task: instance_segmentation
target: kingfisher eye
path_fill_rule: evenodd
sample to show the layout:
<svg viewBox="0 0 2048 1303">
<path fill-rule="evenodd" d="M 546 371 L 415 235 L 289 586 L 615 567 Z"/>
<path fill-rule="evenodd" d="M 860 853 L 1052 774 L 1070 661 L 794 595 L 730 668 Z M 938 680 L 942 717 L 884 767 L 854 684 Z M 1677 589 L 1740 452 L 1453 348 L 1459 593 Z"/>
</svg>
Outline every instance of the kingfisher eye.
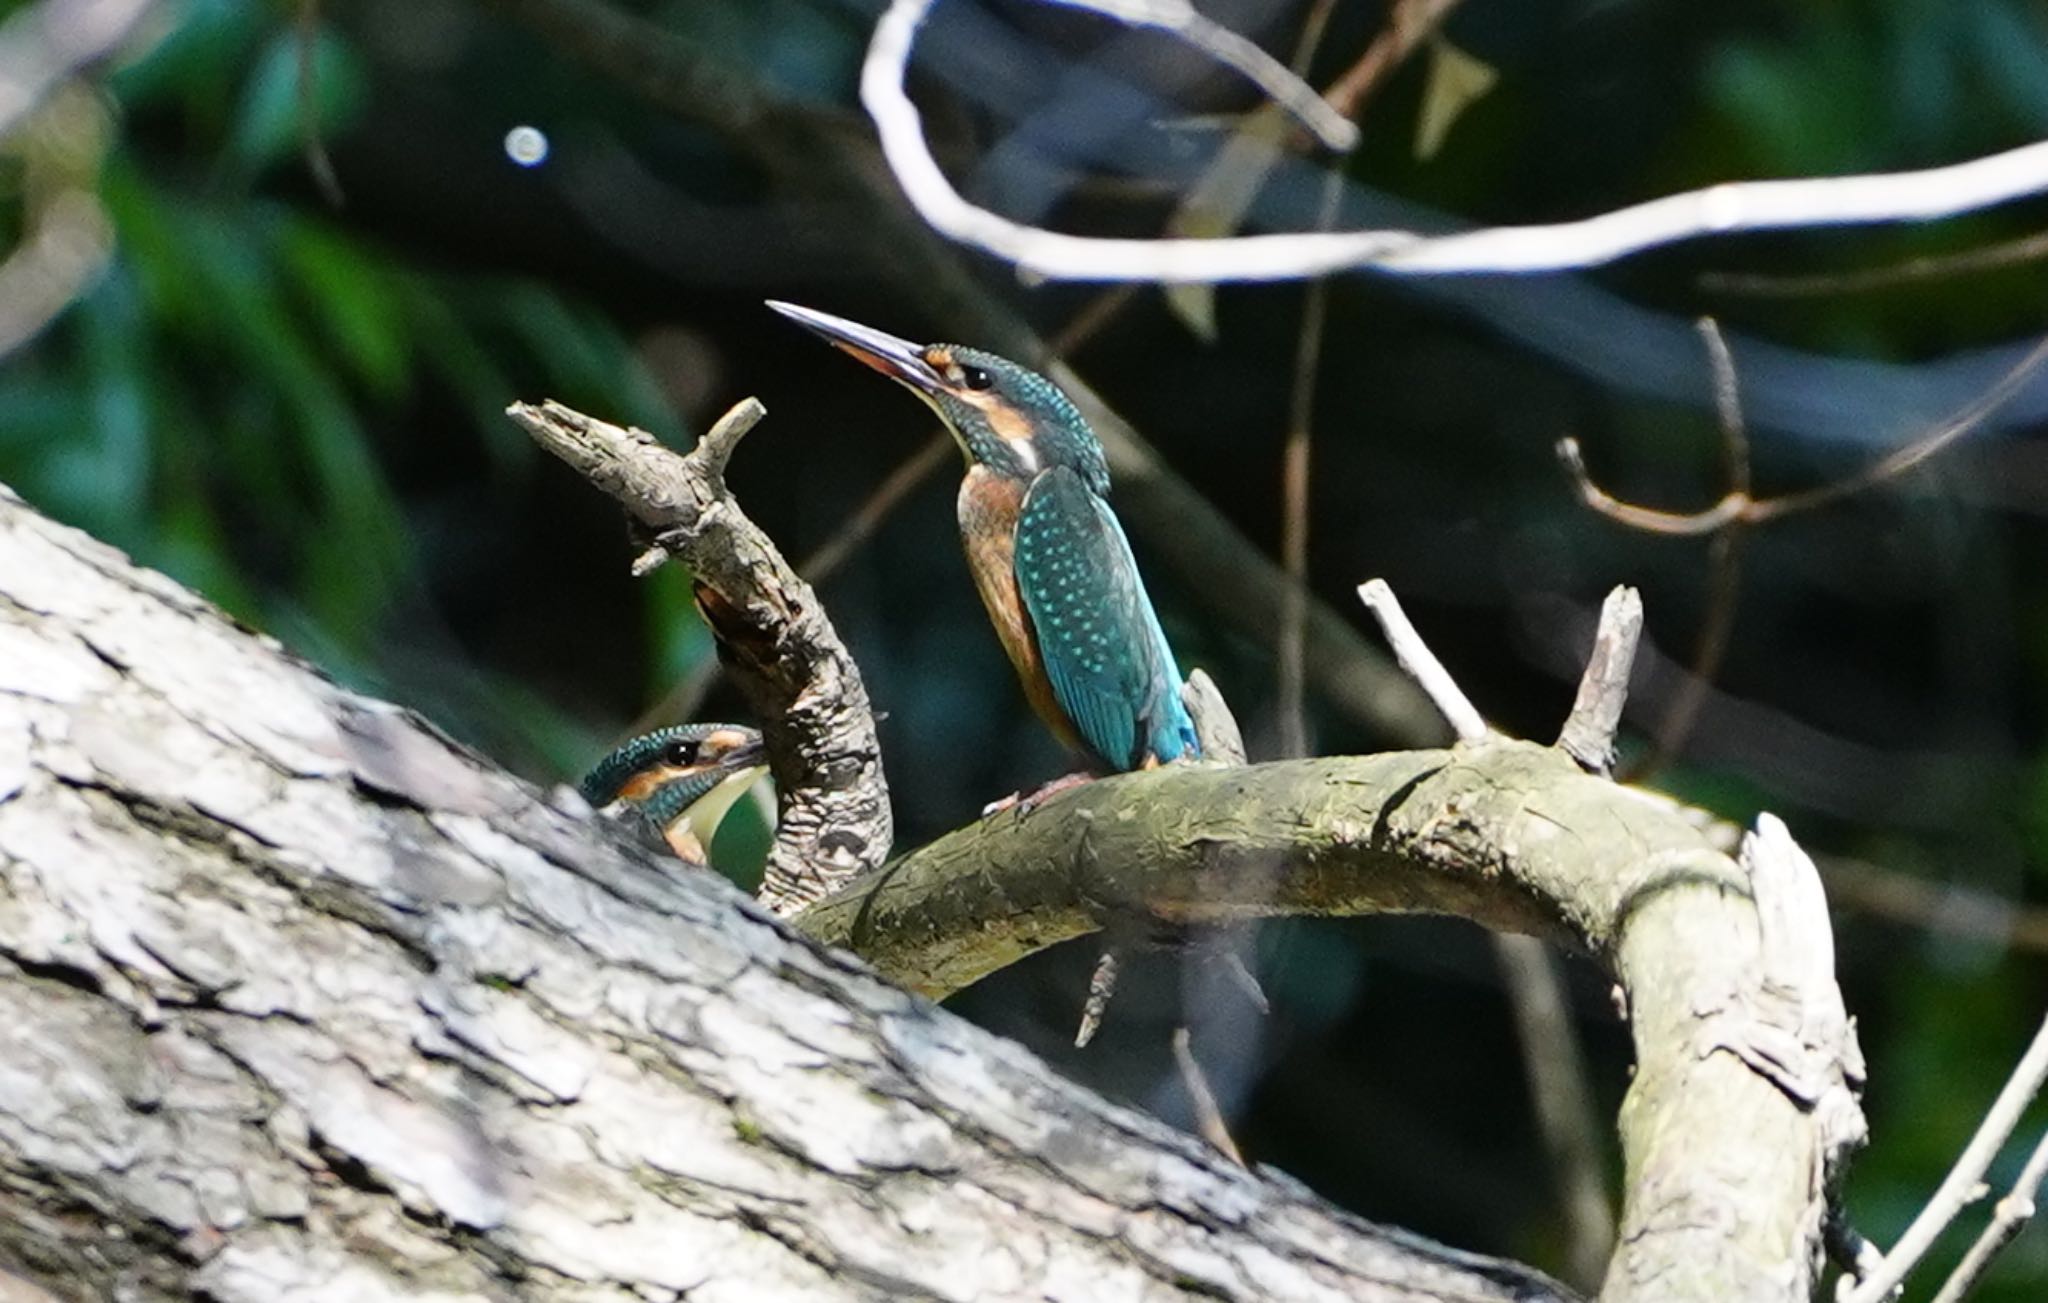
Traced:
<svg viewBox="0 0 2048 1303">
<path fill-rule="evenodd" d="M 983 391 L 992 387 L 992 378 L 986 370 L 972 366 L 962 367 L 962 381 L 969 390 Z"/>
<path fill-rule="evenodd" d="M 682 740 L 670 744 L 665 753 L 665 758 L 669 764 L 679 766 L 688 766 L 694 764 L 697 758 L 697 742 Z"/>
</svg>

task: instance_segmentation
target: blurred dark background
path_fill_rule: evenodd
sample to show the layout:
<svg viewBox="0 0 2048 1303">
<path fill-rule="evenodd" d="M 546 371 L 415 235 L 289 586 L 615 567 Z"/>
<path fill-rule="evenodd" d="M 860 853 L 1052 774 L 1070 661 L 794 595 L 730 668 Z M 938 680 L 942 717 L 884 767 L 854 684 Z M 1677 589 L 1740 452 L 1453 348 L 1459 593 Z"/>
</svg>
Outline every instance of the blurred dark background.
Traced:
<svg viewBox="0 0 2048 1303">
<path fill-rule="evenodd" d="M 700 718 L 739 715 L 676 572 L 635 583 L 619 513 L 504 420 L 508 401 L 552 397 L 685 443 L 738 397 L 758 395 L 771 412 L 733 467 L 740 500 L 793 559 L 845 538 L 849 517 L 933 432 L 925 409 L 761 308 L 786 297 L 918 338 L 953 337 L 933 264 L 854 195 L 832 141 L 863 130 L 852 94 L 873 0 L 357 0 L 320 6 L 169 0 L 148 6 L 112 61 L 62 82 L 0 138 L 0 234 L 17 277 L 0 270 L 0 477 L 38 506 L 173 574 L 355 685 L 408 704 L 541 784 L 569 779 L 663 700 Z M 2048 326 L 2039 201 L 1931 225 L 1698 241 L 1576 276 L 1333 281 L 1314 420 L 1309 577 L 1316 595 L 1364 629 L 1352 587 L 1383 575 L 1484 713 L 1508 731 L 1548 739 L 1564 715 L 1598 600 L 1616 582 L 1642 587 L 1653 654 L 1626 749 L 1643 760 L 1714 609 L 1708 543 L 1631 532 L 1580 506 L 1552 448 L 1568 434 L 1616 495 L 1680 511 L 1707 507 L 1727 484 L 1696 316 L 1718 317 L 1741 367 L 1759 493 L 1795 492 L 1851 475 L 1989 389 Z M 1887 1244 L 1926 1198 L 2013 1064 L 2048 997 L 2048 453 L 2044 381 L 1919 471 L 1748 535 L 1725 662 L 1656 785 L 1742 824 L 1771 809 L 1813 850 L 1850 861 L 1836 899 L 1843 983 L 1869 1058 L 1873 1146 L 1853 1168 L 1848 1202 L 1863 1231 Z M 1716 180 L 1926 167 L 2018 145 L 2048 132 L 2048 6 L 2025 1 L 1468 0 L 1366 102 L 1341 219 L 1348 225 L 1558 221 Z M 1210 964 L 1164 955 L 1137 962 L 1093 1047 L 1068 1046 L 1094 950 L 1057 949 L 958 997 L 960 1011 L 1041 1051 L 1071 1075 L 1186 1125 L 1168 1035 L 1188 1020 L 1244 1149 L 1367 1215 L 1564 1272 L 1565 1237 L 1494 949 L 1477 929 L 1435 920 L 1272 924 L 1245 943 L 1276 1008 L 1259 1019 Z M 915 86 L 954 178 L 1003 212 L 1089 233 L 1154 234 L 1256 100 L 1245 84 L 1170 41 L 1046 5 L 947 0 L 921 45 Z M 949 454 L 820 585 L 878 703 L 902 846 L 916 845 L 1068 764 L 1028 711 L 970 588 L 951 511 L 958 467 Z M 1194 489 L 1268 557 L 1282 537 L 1282 452 L 1305 290 L 1277 284 L 1217 289 L 1208 339 L 1156 289 L 1139 289 L 1067 356 Z M 1223 610 L 1174 558 L 1176 530 L 1133 529 L 1179 658 L 1220 682 L 1261 757 L 1281 738 L 1272 621 Z M 1105 287 L 1030 284 L 988 259 L 950 252 L 950 274 L 1052 338 L 1099 306 Z M 1597 971 L 1574 960 L 1569 986 L 1604 1124 L 1625 1090 L 1629 1043 Z M 1309 67 L 1321 87 L 1354 63 L 1388 21 L 1380 0 L 1337 0 Z M 1312 226 L 1323 163 L 1292 155 L 1261 189 L 1248 230 Z M 1309 6 L 1291 0 L 1214 0 L 1204 11 L 1291 58 Z M 1310 691 L 1305 720 L 1312 750 L 1345 753 L 1426 742 L 1378 731 Z M 2003 1261 L 1984 1299 L 2034 1299 L 2048 1286 L 2048 1236 L 2032 1232 Z M 765 833 L 743 810 L 718 847 L 733 876 L 749 881 Z M 1443 96 L 1473 66 L 1495 79 L 1458 112 Z M 547 156 L 515 160 L 507 134 L 539 131 Z M 1988 266 L 1939 261 L 1995 248 Z"/>
</svg>

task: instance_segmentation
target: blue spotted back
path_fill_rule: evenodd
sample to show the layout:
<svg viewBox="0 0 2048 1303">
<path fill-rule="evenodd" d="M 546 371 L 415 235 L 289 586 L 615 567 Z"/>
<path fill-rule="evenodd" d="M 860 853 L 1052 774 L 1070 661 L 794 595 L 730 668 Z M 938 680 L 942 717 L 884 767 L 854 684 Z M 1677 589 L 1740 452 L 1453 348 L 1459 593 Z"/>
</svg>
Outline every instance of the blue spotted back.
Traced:
<svg viewBox="0 0 2048 1303">
<path fill-rule="evenodd" d="M 1200 755 L 1199 741 L 1180 695 L 1181 678 L 1121 528 L 1110 508 L 1075 470 L 1057 465 L 1039 475 L 1027 490 L 1016 527 L 1015 573 L 1055 697 L 1081 736 L 1105 764 L 1120 771 L 1141 768 L 1149 758 L 1162 762 Z"/>
</svg>

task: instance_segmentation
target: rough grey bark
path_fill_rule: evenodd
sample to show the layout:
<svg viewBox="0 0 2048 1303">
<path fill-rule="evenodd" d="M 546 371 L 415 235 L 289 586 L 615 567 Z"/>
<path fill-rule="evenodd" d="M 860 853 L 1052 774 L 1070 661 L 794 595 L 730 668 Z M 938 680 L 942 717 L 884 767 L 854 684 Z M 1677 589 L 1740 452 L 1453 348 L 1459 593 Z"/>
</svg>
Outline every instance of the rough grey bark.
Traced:
<svg viewBox="0 0 2048 1303">
<path fill-rule="evenodd" d="M 0 488 L 0 1272 L 0 1286 L 68 1298 L 635 1299 L 1566 1299 L 1566 1291 L 1527 1269 L 1458 1254 L 1340 1213 L 1278 1174 L 1239 1171 L 1183 1136 L 1061 1081 L 1031 1056 L 879 981 L 853 958 L 817 949 L 711 875 L 679 872 L 600 828 L 569 794 L 536 792 L 397 709 L 344 691 L 163 578 L 34 513 Z"/>
</svg>

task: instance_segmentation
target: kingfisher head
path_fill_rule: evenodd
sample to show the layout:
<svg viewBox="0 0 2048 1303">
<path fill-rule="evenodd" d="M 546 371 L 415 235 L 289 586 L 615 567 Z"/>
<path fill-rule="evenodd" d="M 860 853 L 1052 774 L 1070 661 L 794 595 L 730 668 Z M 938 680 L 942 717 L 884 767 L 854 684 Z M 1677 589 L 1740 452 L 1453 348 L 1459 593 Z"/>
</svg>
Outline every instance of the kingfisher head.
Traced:
<svg viewBox="0 0 2048 1303">
<path fill-rule="evenodd" d="M 648 819 L 681 858 L 697 864 L 707 863 L 707 849 L 719 824 L 735 802 L 766 770 L 766 752 L 761 735 L 753 729 L 727 724 L 690 724 L 663 729 L 631 739 L 608 755 L 584 777 L 578 789 L 593 808 L 622 800 Z"/>
<path fill-rule="evenodd" d="M 1027 480 L 1056 465 L 1075 470 L 1099 495 L 1109 492 L 1109 476 L 1101 445 L 1072 401 L 1047 378 L 1019 364 L 981 350 L 950 344 L 917 344 L 840 317 L 786 303 L 769 300 L 768 306 L 802 325 L 861 362 L 904 385 L 934 408 L 970 462 L 1003 476 Z"/>
</svg>

